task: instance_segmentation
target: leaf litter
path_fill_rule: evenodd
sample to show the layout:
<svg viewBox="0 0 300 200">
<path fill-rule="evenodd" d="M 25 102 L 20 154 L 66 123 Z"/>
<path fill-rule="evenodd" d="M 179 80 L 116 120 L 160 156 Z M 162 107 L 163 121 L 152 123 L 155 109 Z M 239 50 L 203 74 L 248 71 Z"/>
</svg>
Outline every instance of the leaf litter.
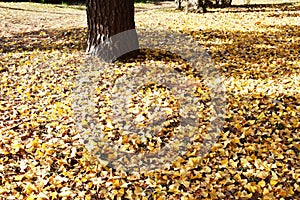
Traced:
<svg viewBox="0 0 300 200">
<path fill-rule="evenodd" d="M 159 30 L 171 30 L 190 35 L 209 52 L 224 79 L 227 101 L 225 123 L 217 144 L 203 157 L 197 156 L 197 148 L 192 146 L 186 154 L 159 170 L 130 173 L 111 168 L 104 162 L 100 162 L 88 152 L 82 143 L 73 119 L 71 94 L 74 87 L 74 79 L 80 67 L 84 66 L 85 56 L 84 52 L 86 28 L 85 11 L 81 9 L 59 8 L 48 5 L 21 3 L 1 3 L 0 11 L 2 24 L 0 50 L 0 138 L 0 198 L 6 199 L 171 199 L 300 199 L 300 169 L 299 165 L 300 139 L 300 110 L 299 23 L 299 5 L 270 6 L 258 12 L 251 12 L 251 7 L 246 10 L 235 8 L 230 8 L 204 14 L 187 14 L 169 9 L 140 12 L 136 14 L 137 29 L 155 28 L 159 35 Z M 185 71 L 185 61 L 166 52 L 145 52 L 143 59 L 116 63 L 111 66 L 113 70 L 108 73 L 107 80 L 100 85 L 104 91 L 122 69 L 152 62 L 178 67 Z M 161 94 L 165 91 L 157 86 L 153 85 L 140 92 L 142 96 L 136 97 L 136 101 L 142 101 L 154 94 Z M 208 98 L 209 91 L 203 86 L 195 91 L 199 96 Z M 147 111 L 139 103 L 132 107 L 133 114 L 142 110 Z M 204 110 L 201 112 L 204 124 L 210 113 Z M 134 141 L 129 138 L 122 138 L 124 143 Z M 194 141 L 201 143 L 202 133 Z M 129 143 L 128 148 L 139 147 Z M 41 11 L 42 15 L 33 15 L 37 11 Z M 103 106 L 103 112 L 110 108 Z M 172 105 L 176 112 L 176 104 Z"/>
</svg>

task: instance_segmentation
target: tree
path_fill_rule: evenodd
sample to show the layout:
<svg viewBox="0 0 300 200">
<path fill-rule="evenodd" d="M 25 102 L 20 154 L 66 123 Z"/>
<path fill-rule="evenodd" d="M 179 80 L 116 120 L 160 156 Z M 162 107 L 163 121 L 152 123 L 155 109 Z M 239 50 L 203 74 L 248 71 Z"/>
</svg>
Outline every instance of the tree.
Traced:
<svg viewBox="0 0 300 200">
<path fill-rule="evenodd" d="M 132 50 L 135 50 L 139 48 L 137 35 L 135 30 L 134 13 L 134 0 L 86 0 L 88 29 L 87 38 L 88 42 L 87 53 L 98 57 L 106 61 L 112 61 L 126 53 Z"/>
<path fill-rule="evenodd" d="M 207 12 L 207 1 L 209 0 L 185 0 L 186 1 L 186 12 L 188 12 L 193 8 L 197 8 L 194 10 L 199 11 L 201 7 L 203 11 L 203 12 Z M 182 5 L 181 7 L 183 1 L 185 1 L 183 0 L 175 0 L 176 5 L 176 9 L 181 9 Z"/>
</svg>

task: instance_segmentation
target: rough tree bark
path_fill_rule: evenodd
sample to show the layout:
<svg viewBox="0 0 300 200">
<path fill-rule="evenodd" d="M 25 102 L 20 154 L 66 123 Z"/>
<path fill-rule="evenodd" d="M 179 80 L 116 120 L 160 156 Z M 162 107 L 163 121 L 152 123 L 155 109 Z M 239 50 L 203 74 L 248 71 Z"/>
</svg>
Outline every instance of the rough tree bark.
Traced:
<svg viewBox="0 0 300 200">
<path fill-rule="evenodd" d="M 87 38 L 88 43 L 87 48 L 87 53 L 98 57 L 106 61 L 113 61 L 124 54 L 134 50 L 138 49 L 138 38 L 135 30 L 134 13 L 134 0 L 86 0 L 87 14 L 88 29 Z"/>
</svg>

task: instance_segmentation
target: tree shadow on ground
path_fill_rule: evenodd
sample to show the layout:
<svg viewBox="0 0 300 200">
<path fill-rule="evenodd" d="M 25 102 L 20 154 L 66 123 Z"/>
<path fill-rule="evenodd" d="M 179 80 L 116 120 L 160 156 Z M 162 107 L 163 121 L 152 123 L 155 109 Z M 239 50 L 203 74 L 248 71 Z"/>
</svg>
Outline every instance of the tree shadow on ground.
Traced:
<svg viewBox="0 0 300 200">
<path fill-rule="evenodd" d="M 219 9 L 217 12 L 226 13 L 230 13 L 249 12 L 269 12 L 278 10 L 283 11 L 299 11 L 300 7 L 300 5 L 295 4 L 291 3 L 284 3 L 280 4 L 259 4 L 241 5 L 232 5 L 223 9 Z"/>
<path fill-rule="evenodd" d="M 300 40 L 300 26 L 284 26 L 260 25 L 260 27 L 264 27 L 266 31 L 265 32 L 253 31 L 243 32 L 245 31 L 232 31 L 210 30 L 205 30 L 185 32 L 185 33 L 193 36 L 204 48 L 208 50 L 214 62 L 220 66 L 220 70 L 228 77 L 232 76 L 241 77 L 246 77 L 256 79 L 263 79 L 271 77 L 279 77 L 285 74 L 286 75 L 296 73 L 294 72 L 300 73 L 299 63 L 300 45 L 298 41 Z M 274 31 L 267 31 L 272 29 Z"/>
<path fill-rule="evenodd" d="M 240 77 L 258 79 L 264 79 L 270 77 L 279 77 L 283 75 L 293 74 L 294 72 L 300 73 L 299 64 L 300 44 L 296 41 L 300 41 L 300 26 L 278 26 L 258 24 L 259 28 L 264 28 L 266 32 L 256 31 L 235 31 L 209 30 L 185 31 L 183 34 L 191 35 L 210 55 L 212 59 L 219 67 L 221 72 L 228 77 L 232 76 L 237 78 Z M 66 50 L 70 51 L 74 50 L 85 51 L 86 47 L 86 28 L 74 28 L 70 29 L 51 29 L 21 33 L 8 37 L 0 37 L 0 52 L 5 53 L 9 52 L 14 53 L 38 50 L 42 51 L 51 50 Z M 160 32 L 149 33 L 147 37 L 149 41 L 155 41 L 155 37 L 158 37 L 162 34 L 167 34 L 172 36 L 172 32 L 168 31 L 165 33 Z M 163 59 L 172 57 L 170 52 L 165 54 L 160 53 L 158 57 Z M 180 49 L 180 44 L 176 44 Z"/>
<path fill-rule="evenodd" d="M 8 37 L 0 37 L 0 52 L 6 53 L 10 52 L 13 53 L 38 50 L 42 51 L 49 50 L 61 50 L 65 49 L 72 50 L 85 50 L 86 46 L 86 34 L 87 28 L 72 28 L 70 29 L 51 29 L 35 31 L 16 34 L 12 36 Z"/>
<path fill-rule="evenodd" d="M 0 8 L 13 10 L 20 11 L 32 12 L 37 13 L 45 13 L 54 14 L 69 15 L 80 15 L 82 14 L 73 13 L 69 13 L 55 12 L 43 10 L 36 10 L 28 9 L 18 8 L 6 6 L 0 6 Z M 62 7 L 64 6 L 59 6 Z"/>
<path fill-rule="evenodd" d="M 282 3 L 280 4 L 260 4 L 240 5 L 234 5 L 226 6 L 214 5 L 208 6 L 207 14 L 208 13 L 216 13 L 214 12 L 223 13 L 232 13 L 251 12 L 266 12 L 279 11 L 277 10 L 284 11 L 299 11 L 300 7 L 300 5 L 299 4 L 291 3 Z M 167 12 L 174 12 L 175 8 L 176 7 L 169 7 L 169 9 L 161 9 Z M 299 16 L 299 14 L 294 12 L 294 16 Z M 185 9 L 181 8 L 183 9 L 176 9 L 179 10 L 184 11 Z"/>
<path fill-rule="evenodd" d="M 279 26 L 258 24 L 258 26 L 266 31 L 234 31 L 214 30 L 210 29 L 193 31 L 184 31 L 183 34 L 192 36 L 196 42 L 200 44 L 199 50 L 207 51 L 211 58 L 212 62 L 214 62 L 222 74 L 226 77 L 249 79 L 259 79 L 278 78 L 284 76 L 298 75 L 300 72 L 299 62 L 300 46 L 299 42 L 300 38 L 300 26 L 293 26 L 285 25 Z M 142 51 L 139 58 L 166 61 L 182 62 L 187 59 L 170 51 L 167 46 L 166 49 L 160 49 L 150 52 L 146 56 Z M 148 30 L 144 37 L 148 37 L 151 43 L 157 43 L 156 38 L 166 35 L 171 38 L 179 38 L 178 33 L 173 33 L 170 31 L 161 31 L 157 32 Z M 140 62 L 142 61 L 134 58 L 129 60 L 129 62 Z M 182 45 L 188 45 L 186 44 L 173 44 L 179 49 L 181 49 Z"/>
</svg>

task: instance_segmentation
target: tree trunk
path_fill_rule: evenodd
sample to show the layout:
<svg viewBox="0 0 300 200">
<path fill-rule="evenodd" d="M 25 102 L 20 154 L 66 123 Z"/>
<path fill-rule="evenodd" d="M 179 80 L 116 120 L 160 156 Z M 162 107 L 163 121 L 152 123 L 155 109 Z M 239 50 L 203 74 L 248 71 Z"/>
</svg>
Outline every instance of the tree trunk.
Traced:
<svg viewBox="0 0 300 200">
<path fill-rule="evenodd" d="M 201 9 L 203 9 L 203 13 L 206 13 L 207 11 L 207 0 L 198 0 L 197 9 L 203 8 Z"/>
<path fill-rule="evenodd" d="M 175 0 L 176 5 L 176 9 L 181 9 L 182 8 L 181 3 L 182 5 L 182 0 Z"/>
<path fill-rule="evenodd" d="M 88 45 L 87 48 L 87 53 L 96 56 L 105 61 L 113 61 L 123 55 L 135 50 L 136 51 L 139 47 L 137 34 L 135 30 L 134 13 L 134 0 L 86 0 L 88 29 L 87 38 Z"/>
</svg>

